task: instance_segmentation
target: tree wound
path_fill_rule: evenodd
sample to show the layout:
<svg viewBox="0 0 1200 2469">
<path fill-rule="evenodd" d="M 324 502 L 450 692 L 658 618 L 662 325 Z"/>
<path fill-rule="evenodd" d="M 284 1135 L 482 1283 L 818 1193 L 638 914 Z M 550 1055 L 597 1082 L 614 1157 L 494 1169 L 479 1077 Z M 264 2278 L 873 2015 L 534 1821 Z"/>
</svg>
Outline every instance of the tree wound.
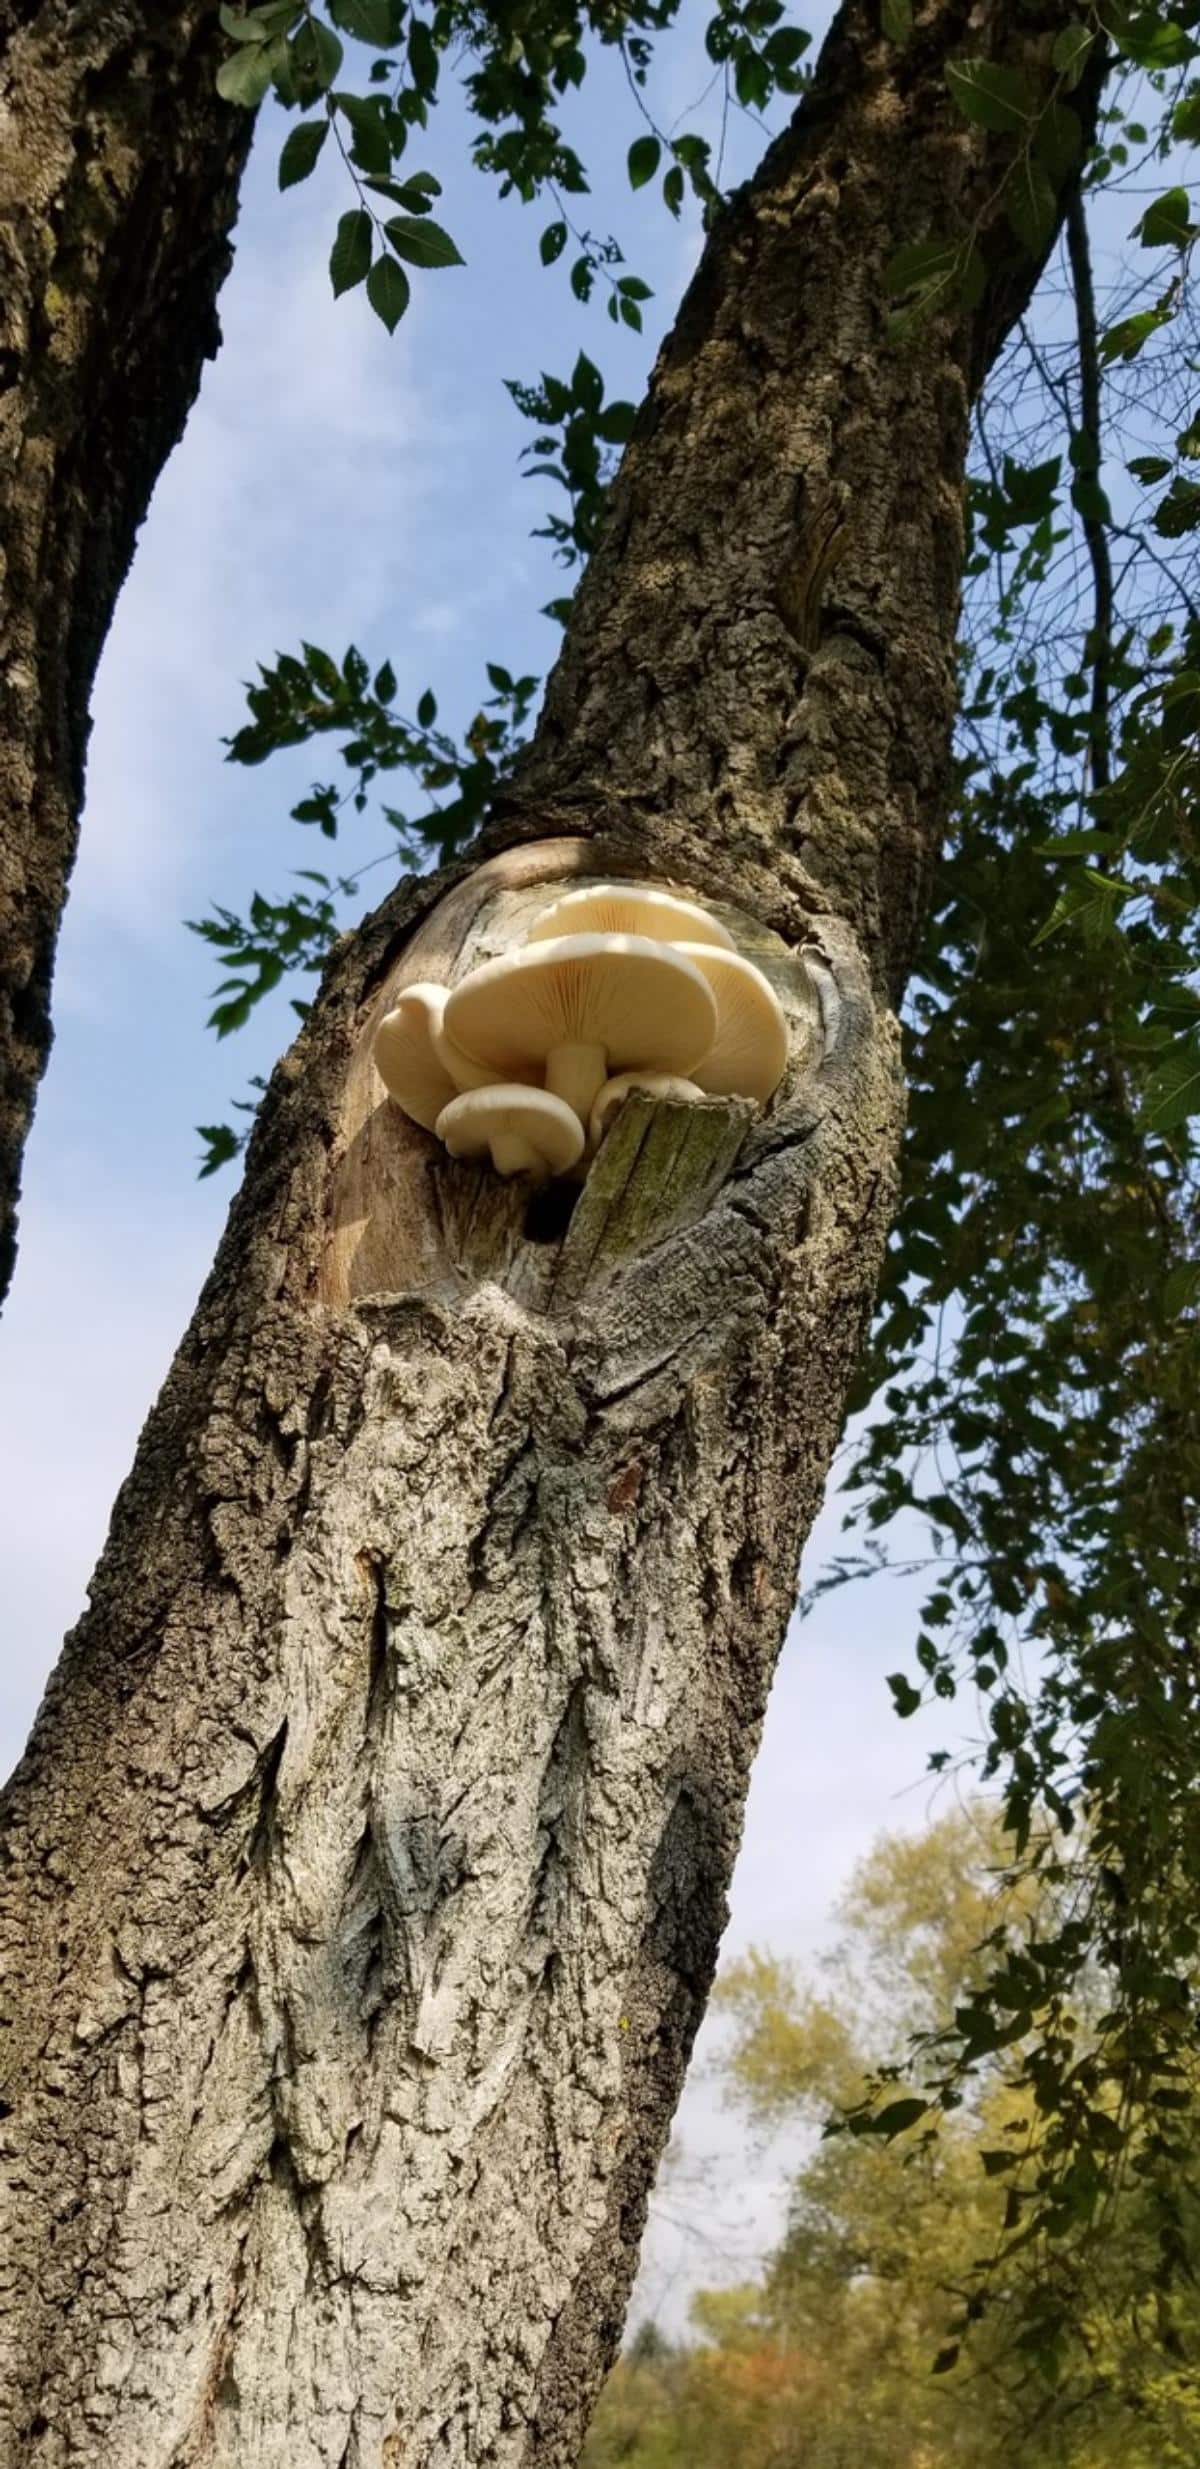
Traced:
<svg viewBox="0 0 1200 2469">
<path fill-rule="evenodd" d="M 324 1256 L 323 1301 L 341 1307 L 368 1294 L 459 1291 L 484 1280 L 498 1282 L 529 1308 L 563 1308 L 619 1272 L 625 1262 L 695 1223 L 711 1206 L 754 1132 L 763 1136 L 793 1111 L 829 1043 L 829 1014 L 813 972 L 782 936 L 705 889 L 656 882 L 653 887 L 699 900 L 771 985 L 788 1019 L 790 1059 L 768 1113 L 743 1098 L 709 1095 L 684 1103 L 631 1091 L 582 1179 L 567 1187 L 568 1201 L 532 1194 L 525 1179 L 503 1180 L 486 1165 L 456 1161 L 387 1097 L 372 1057 L 379 1024 L 406 986 L 425 980 L 453 987 L 481 963 L 516 949 L 555 897 L 610 878 L 640 882 L 636 862 L 591 842 L 558 840 L 515 849 L 473 871 L 428 915 L 386 974 L 365 1014 L 347 1075 Z"/>
</svg>

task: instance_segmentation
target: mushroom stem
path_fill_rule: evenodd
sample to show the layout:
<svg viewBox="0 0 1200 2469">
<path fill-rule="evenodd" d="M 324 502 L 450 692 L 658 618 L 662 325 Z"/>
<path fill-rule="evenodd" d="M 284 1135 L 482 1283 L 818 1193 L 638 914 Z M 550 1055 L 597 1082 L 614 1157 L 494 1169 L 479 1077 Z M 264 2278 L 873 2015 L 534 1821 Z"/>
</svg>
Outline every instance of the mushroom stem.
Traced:
<svg viewBox="0 0 1200 2469">
<path fill-rule="evenodd" d="M 492 1133 L 490 1143 L 492 1162 L 495 1170 L 501 1177 L 510 1177 L 522 1173 L 536 1176 L 538 1180 L 545 1180 L 549 1172 L 549 1163 L 528 1140 L 516 1132 L 497 1130 Z"/>
<path fill-rule="evenodd" d="M 552 1049 L 547 1055 L 545 1069 L 545 1085 L 547 1090 L 570 1106 L 586 1127 L 592 1106 L 608 1075 L 607 1053 L 604 1046 L 590 1043 L 565 1043 Z"/>
</svg>

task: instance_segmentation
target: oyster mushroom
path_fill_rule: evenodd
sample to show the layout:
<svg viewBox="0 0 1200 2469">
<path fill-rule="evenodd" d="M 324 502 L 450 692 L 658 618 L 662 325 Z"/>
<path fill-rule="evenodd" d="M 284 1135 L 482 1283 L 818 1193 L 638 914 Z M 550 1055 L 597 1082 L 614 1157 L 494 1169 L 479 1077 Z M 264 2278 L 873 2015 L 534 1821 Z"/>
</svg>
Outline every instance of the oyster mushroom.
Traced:
<svg viewBox="0 0 1200 2469">
<path fill-rule="evenodd" d="M 544 1066 L 545 1088 L 573 1108 L 582 1126 L 611 1069 L 642 1068 L 687 1074 L 712 1045 L 717 1027 L 717 1001 L 700 969 L 673 947 L 641 937 L 612 934 L 557 937 L 504 954 L 477 967 L 450 992 L 444 1015 L 444 1030 L 471 1059 L 514 1081 L 533 1067 Z"/>
<path fill-rule="evenodd" d="M 786 1015 L 763 973 L 739 953 L 693 942 L 675 947 L 705 976 L 716 1000 L 718 1017 L 715 1037 L 709 1050 L 688 1072 L 707 1095 L 744 1096 L 764 1104 L 781 1081 L 788 1061 L 789 1041 Z"/>
<path fill-rule="evenodd" d="M 635 883 L 603 883 L 565 893 L 536 918 L 525 939 L 528 945 L 565 935 L 611 933 L 646 937 L 676 945 L 683 942 L 706 943 L 733 949 L 733 938 L 724 927 L 701 906 L 670 893 Z"/>
<path fill-rule="evenodd" d="M 459 1094 L 440 1112 L 435 1129 L 452 1157 L 463 1159 L 489 1158 L 497 1173 L 503 1177 L 525 1174 L 538 1181 L 566 1173 L 578 1162 L 584 1147 L 582 1127 L 574 1111 L 558 1098 L 542 1090 L 513 1083 L 498 1083 Z"/>
<path fill-rule="evenodd" d="M 593 1152 L 598 1148 L 617 1113 L 630 1093 L 639 1090 L 660 1099 L 689 1102 L 701 1099 L 704 1093 L 694 1080 L 666 1073 L 632 1070 L 606 1080 L 591 1109 L 588 1128 L 588 1147 Z"/>
<path fill-rule="evenodd" d="M 374 1042 L 373 1059 L 389 1095 L 413 1121 L 432 1132 L 439 1115 L 460 1087 L 439 1055 L 437 1043 L 447 990 L 441 985 L 420 982 L 404 988 L 381 1023 Z"/>
</svg>

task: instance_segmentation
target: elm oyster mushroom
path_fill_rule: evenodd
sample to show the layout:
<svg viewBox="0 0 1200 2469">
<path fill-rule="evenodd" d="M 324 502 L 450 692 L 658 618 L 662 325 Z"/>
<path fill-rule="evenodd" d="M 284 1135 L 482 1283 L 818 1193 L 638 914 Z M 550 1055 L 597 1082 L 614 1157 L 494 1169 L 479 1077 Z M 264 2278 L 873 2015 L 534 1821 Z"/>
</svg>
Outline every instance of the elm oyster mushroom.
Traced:
<svg viewBox="0 0 1200 2469">
<path fill-rule="evenodd" d="M 444 1030 L 472 1060 L 513 1081 L 543 1065 L 546 1089 L 570 1106 L 584 1126 L 600 1089 L 612 1071 L 637 1067 L 686 1074 L 712 1046 L 718 1021 L 717 1001 L 703 972 L 674 947 L 638 935 L 569 935 L 536 943 L 479 965 L 450 992 L 444 1014 Z"/>
<path fill-rule="evenodd" d="M 645 937 L 673 945 L 705 943 L 732 949 L 735 943 L 728 930 L 699 905 L 658 889 L 633 883 L 603 883 L 566 893 L 537 917 L 526 938 L 527 945 L 566 935 L 612 933 Z"/>
<path fill-rule="evenodd" d="M 403 989 L 377 1031 L 373 1052 L 376 1066 L 390 1096 L 410 1118 L 432 1133 L 439 1115 L 458 1093 L 492 1084 L 498 1076 L 494 1070 L 479 1065 L 462 1053 L 444 1031 L 443 1018 L 448 988 L 435 982 L 417 982 Z"/>
<path fill-rule="evenodd" d="M 503 1177 L 525 1174 L 538 1181 L 570 1172 L 582 1155 L 585 1140 L 579 1118 L 566 1103 L 545 1091 L 515 1083 L 499 1083 L 461 1093 L 444 1108 L 436 1123 L 437 1134 L 451 1156 L 462 1160 L 489 1157 L 496 1172 Z"/>
<path fill-rule="evenodd" d="M 641 1091 L 660 1100 L 681 1103 L 702 1099 L 705 1093 L 692 1079 L 660 1072 L 632 1070 L 606 1080 L 592 1107 L 588 1127 L 588 1149 L 595 1153 L 628 1095 L 634 1091 Z"/>
<path fill-rule="evenodd" d="M 704 975 L 716 1000 L 718 1018 L 715 1038 L 709 1050 L 689 1070 L 689 1076 L 709 1095 L 746 1097 L 763 1104 L 773 1093 L 786 1070 L 789 1048 L 787 1021 L 776 995 L 761 971 L 739 953 L 696 942 L 674 947 Z"/>
<path fill-rule="evenodd" d="M 427 1131 L 434 1131 L 439 1115 L 463 1085 L 454 1078 L 439 1053 L 437 1043 L 447 991 L 442 985 L 420 982 L 404 988 L 378 1028 L 373 1049 L 375 1063 L 389 1095 L 411 1119 Z"/>
</svg>

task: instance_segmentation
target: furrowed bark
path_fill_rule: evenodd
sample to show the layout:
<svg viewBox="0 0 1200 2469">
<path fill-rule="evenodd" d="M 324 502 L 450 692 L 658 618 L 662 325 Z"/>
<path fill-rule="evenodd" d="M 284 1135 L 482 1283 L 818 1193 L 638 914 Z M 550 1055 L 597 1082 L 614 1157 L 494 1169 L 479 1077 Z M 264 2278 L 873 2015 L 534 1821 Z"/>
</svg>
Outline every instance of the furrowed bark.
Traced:
<svg viewBox="0 0 1200 2469">
<path fill-rule="evenodd" d="M 76 849 L 92 682 L 113 609 L 157 475 L 181 432 L 204 366 L 220 340 L 214 301 L 231 259 L 230 234 L 252 117 L 219 102 L 214 83 L 220 41 L 214 0 L 158 8 L 122 0 L 0 0 L 0 1301 L 12 1277 L 22 1155 L 50 1042 L 50 990 L 58 929 Z"/>
<path fill-rule="evenodd" d="M 275 1075 L 216 1267 L 119 1500 L 107 1551 L 3 1807 L 0 1940 L 8 1983 L 0 2439 L 2 2469 L 478 2469 L 567 2469 L 618 2336 L 647 2196 L 713 1971 L 751 1762 L 806 1534 L 836 1439 L 892 1205 L 901 1104 L 891 1015 L 924 905 L 946 793 L 968 395 L 1032 284 L 1000 230 L 1005 143 L 966 127 L 943 89 L 947 46 L 1005 57 L 1044 85 L 1058 10 L 941 12 L 898 53 L 858 5 L 843 12 L 799 118 L 714 236 L 644 407 L 528 761 L 473 860 L 401 891 L 338 951 L 303 1035 Z M 718 907 L 779 987 L 794 1029 L 790 1073 L 771 1109 L 626 1107 L 565 1227 L 527 1222 L 521 1192 L 451 1161 L 385 1102 L 369 1056 L 374 1026 L 406 978 L 447 979 L 515 940 L 564 881 L 609 873 L 674 882 Z M 900 242 L 970 228 L 993 264 L 984 306 L 934 317 L 908 353 L 886 341 L 884 265 Z"/>
</svg>

